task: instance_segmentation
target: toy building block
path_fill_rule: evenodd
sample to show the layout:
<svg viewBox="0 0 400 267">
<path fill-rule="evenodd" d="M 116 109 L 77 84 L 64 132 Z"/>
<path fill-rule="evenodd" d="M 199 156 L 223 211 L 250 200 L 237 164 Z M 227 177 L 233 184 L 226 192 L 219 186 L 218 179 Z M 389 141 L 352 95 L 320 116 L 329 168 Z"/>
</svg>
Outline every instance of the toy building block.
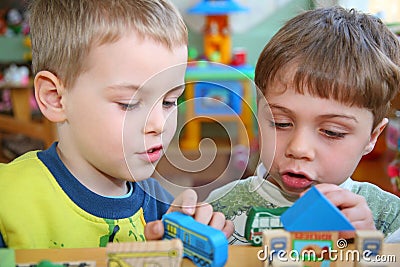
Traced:
<svg viewBox="0 0 400 267">
<path fill-rule="evenodd" d="M 360 255 L 365 255 L 359 259 L 361 260 L 357 262 L 356 267 L 367 267 L 372 266 L 376 267 L 381 266 L 389 266 L 385 263 L 374 262 L 374 258 L 378 255 L 382 255 L 382 250 L 384 235 L 382 232 L 375 230 L 356 230 L 356 238 L 355 242 L 356 248 L 360 253 Z M 370 260 L 366 260 L 364 257 L 366 257 Z"/>
<path fill-rule="evenodd" d="M 111 243 L 108 244 L 106 249 L 108 261 L 108 267 L 123 267 L 144 266 L 177 267 L 181 266 L 181 264 L 183 253 L 183 246 L 181 240 L 177 239 L 172 239 L 170 240 L 151 241 L 141 242 Z"/>
<path fill-rule="evenodd" d="M 288 209 L 281 215 L 280 219 L 285 230 L 289 232 L 290 236 L 287 248 L 294 257 L 303 261 L 305 266 L 336 266 L 337 262 L 331 261 L 330 252 L 338 249 L 339 233 L 345 231 L 356 231 L 351 224 L 338 208 L 331 203 L 325 196 L 313 186 L 305 195 L 300 198 Z M 268 238 L 267 243 L 271 241 L 269 241 L 268 233 L 272 231 L 267 231 L 263 238 Z"/>
<path fill-rule="evenodd" d="M 327 198 L 313 186 L 304 196 L 300 198 L 290 207 L 283 207 L 272 209 L 261 207 L 252 207 L 249 211 L 246 222 L 245 229 L 245 237 L 252 245 L 257 246 L 261 245 L 262 241 L 262 237 L 261 232 L 266 229 L 272 229 L 283 228 L 290 232 L 327 232 L 331 231 L 338 232 L 354 232 L 355 229 L 344 215 L 340 211 L 337 207 L 332 204 Z"/>
<path fill-rule="evenodd" d="M 292 251 L 297 251 L 297 254 L 299 257 L 305 264 L 304 266 L 313 267 L 328 266 L 332 267 L 339 266 L 336 261 L 331 261 L 331 251 L 338 251 L 338 247 L 339 231 L 328 231 L 324 232 L 316 231 L 311 232 L 290 232 L 291 238 L 291 247 Z"/>
<path fill-rule="evenodd" d="M 173 212 L 164 215 L 162 219 L 165 231 L 164 236 L 165 239 L 169 239 L 178 238 L 182 240 L 184 249 L 184 256 L 190 259 L 196 266 L 204 266 L 215 267 L 224 266 L 228 258 L 228 241 L 223 232 L 212 227 L 198 222 L 192 217 L 179 212 Z"/>
<path fill-rule="evenodd" d="M 289 232 L 283 229 L 276 229 L 274 230 L 267 230 L 263 231 L 263 247 L 265 256 L 264 266 L 306 266 L 310 267 L 329 266 L 331 267 L 336 266 L 336 262 L 330 260 L 330 251 L 338 251 L 338 243 L 339 231 L 317 232 Z"/>
<path fill-rule="evenodd" d="M 357 230 L 356 233 L 356 248 L 362 253 L 368 250 L 368 254 L 372 257 L 373 256 L 380 255 L 382 252 L 382 247 L 384 238 L 384 234 L 382 232 L 375 230 Z"/>
<path fill-rule="evenodd" d="M 303 265 L 300 260 L 293 260 L 289 257 L 288 252 L 289 254 L 291 240 L 290 233 L 282 229 L 276 229 L 274 230 L 264 230 L 262 236 L 263 234 L 263 244 L 264 252 L 265 256 L 264 267 L 278 267 L 282 266 L 289 267 L 293 266 L 294 267 L 302 267 Z M 283 260 L 279 255 L 281 255 L 285 258 Z"/>
<path fill-rule="evenodd" d="M 264 230 L 262 236 L 263 234 L 263 245 L 264 249 L 268 247 L 268 253 L 272 255 L 277 252 L 282 251 L 288 252 L 291 248 L 291 238 L 290 233 L 282 229 L 278 229 L 274 230 Z"/>
<path fill-rule="evenodd" d="M 340 211 L 337 207 L 332 204 L 325 196 L 314 187 L 311 187 L 305 195 L 298 199 L 287 211 L 282 214 L 281 219 L 284 229 L 291 232 L 294 231 L 300 232 L 301 231 L 354 231 L 355 229 L 344 215 Z"/>
</svg>

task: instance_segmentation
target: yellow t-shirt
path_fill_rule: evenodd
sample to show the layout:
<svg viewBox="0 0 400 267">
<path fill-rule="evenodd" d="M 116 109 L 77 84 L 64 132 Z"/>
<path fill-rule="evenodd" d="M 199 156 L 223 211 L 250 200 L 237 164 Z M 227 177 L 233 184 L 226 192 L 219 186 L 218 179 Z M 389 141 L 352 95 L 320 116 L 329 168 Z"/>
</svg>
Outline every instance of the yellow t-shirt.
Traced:
<svg viewBox="0 0 400 267">
<path fill-rule="evenodd" d="M 58 158 L 52 164 L 53 174 L 38 156 L 36 152 L 29 152 L 8 164 L 0 164 L 0 234 L 6 246 L 12 248 L 67 248 L 100 247 L 106 246 L 108 242 L 144 241 L 144 227 L 146 223 L 144 215 L 144 209 L 148 213 L 158 213 L 157 220 L 165 211 L 168 206 L 163 202 L 163 207 L 146 194 L 145 190 L 136 185 L 138 183 L 131 183 L 131 195 L 120 198 L 110 198 L 97 195 L 86 188 L 72 176 Z M 46 154 L 55 154 L 55 145 L 52 146 L 53 153 Z"/>
</svg>

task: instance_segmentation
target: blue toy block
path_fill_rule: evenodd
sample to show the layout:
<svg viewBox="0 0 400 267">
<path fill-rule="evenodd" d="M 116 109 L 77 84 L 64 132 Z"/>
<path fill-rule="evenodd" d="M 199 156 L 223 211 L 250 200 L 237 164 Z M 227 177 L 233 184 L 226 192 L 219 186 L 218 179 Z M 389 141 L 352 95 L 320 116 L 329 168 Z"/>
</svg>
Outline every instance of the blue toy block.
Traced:
<svg viewBox="0 0 400 267">
<path fill-rule="evenodd" d="M 162 220 L 164 224 L 164 239 L 180 238 L 183 244 L 184 256 L 190 259 L 196 265 L 201 267 L 205 266 L 214 267 L 220 267 L 224 266 L 228 258 L 228 241 L 223 232 L 212 227 L 195 221 L 191 216 L 178 212 L 174 212 L 163 215 Z"/>
<path fill-rule="evenodd" d="M 337 207 L 332 204 L 323 194 L 314 187 L 311 187 L 307 193 L 300 198 L 287 210 L 281 215 L 281 221 L 285 230 L 292 232 L 317 231 L 354 231 L 355 229 L 353 226 Z"/>
</svg>

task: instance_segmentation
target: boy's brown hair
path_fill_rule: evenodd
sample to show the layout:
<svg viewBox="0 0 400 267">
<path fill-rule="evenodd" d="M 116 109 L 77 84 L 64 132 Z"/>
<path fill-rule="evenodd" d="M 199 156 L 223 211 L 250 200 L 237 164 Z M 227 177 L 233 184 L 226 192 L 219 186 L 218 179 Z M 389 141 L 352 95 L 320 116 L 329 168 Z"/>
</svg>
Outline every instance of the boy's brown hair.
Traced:
<svg viewBox="0 0 400 267">
<path fill-rule="evenodd" d="M 396 35 L 379 19 L 370 15 L 336 6 L 334 7 L 322 8 L 306 11 L 290 20 L 283 26 L 264 48 L 257 63 L 255 73 L 255 83 L 265 97 L 273 82 L 277 81 L 287 74 L 280 71 L 284 68 L 293 70 L 293 76 L 289 79 L 293 89 L 300 93 L 306 92 L 318 97 L 336 100 L 342 103 L 368 109 L 374 114 L 373 128 L 385 117 L 390 107 L 390 102 L 398 92 L 400 84 L 400 44 Z"/>
<path fill-rule="evenodd" d="M 140 38 L 150 38 L 171 49 L 175 46 L 187 45 L 187 29 L 180 14 L 171 3 L 166 0 L 32 0 L 28 7 L 31 30 L 32 48 L 32 67 L 35 74 L 42 70 L 47 70 L 58 76 L 66 87 L 72 86 L 74 81 L 85 68 L 86 57 L 94 46 L 115 42 L 128 31 L 135 31 Z"/>
</svg>

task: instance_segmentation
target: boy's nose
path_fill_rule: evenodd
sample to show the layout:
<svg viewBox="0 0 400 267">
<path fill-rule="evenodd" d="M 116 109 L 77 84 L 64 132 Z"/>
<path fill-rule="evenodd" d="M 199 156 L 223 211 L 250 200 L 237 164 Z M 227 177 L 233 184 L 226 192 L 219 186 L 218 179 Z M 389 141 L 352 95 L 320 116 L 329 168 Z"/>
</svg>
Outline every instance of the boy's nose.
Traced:
<svg viewBox="0 0 400 267">
<path fill-rule="evenodd" d="M 144 129 L 145 133 L 150 133 L 159 134 L 163 132 L 164 127 L 166 120 L 166 119 L 164 115 L 162 104 L 157 103 L 149 112 L 147 117 L 145 123 Z"/>
<path fill-rule="evenodd" d="M 305 129 L 296 129 L 292 134 L 287 144 L 287 147 L 285 152 L 285 156 L 289 158 L 297 159 L 312 160 L 314 159 L 315 153 L 313 146 L 313 142 L 312 137 Z"/>
</svg>

